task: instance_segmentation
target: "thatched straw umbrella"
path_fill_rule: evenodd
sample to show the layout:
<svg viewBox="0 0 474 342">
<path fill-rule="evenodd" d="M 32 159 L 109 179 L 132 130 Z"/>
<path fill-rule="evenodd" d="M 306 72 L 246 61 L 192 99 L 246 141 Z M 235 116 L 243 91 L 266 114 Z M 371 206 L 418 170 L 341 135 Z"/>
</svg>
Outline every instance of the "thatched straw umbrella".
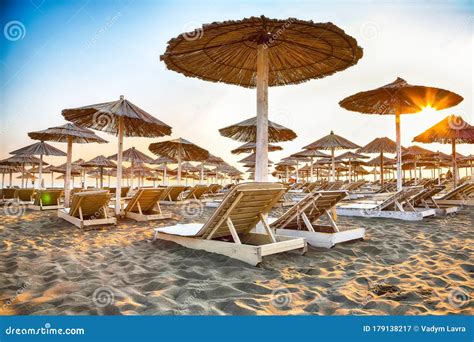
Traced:
<svg viewBox="0 0 474 342">
<path fill-rule="evenodd" d="M 284 168 L 285 172 L 285 181 L 288 182 L 289 176 L 289 172 L 295 170 L 295 167 L 297 163 L 295 160 L 291 159 L 285 159 L 287 158 L 283 159 L 280 162 L 276 163 L 276 167 L 280 168 Z M 280 171 L 281 169 L 277 170 Z"/>
<path fill-rule="evenodd" d="M 201 182 L 203 182 L 204 168 L 205 165 L 210 166 L 215 166 L 215 173 L 216 183 L 218 180 L 218 167 L 225 164 L 225 161 L 221 158 L 210 153 L 207 159 L 201 162 Z"/>
<path fill-rule="evenodd" d="M 37 143 L 36 143 L 14 151 L 10 152 L 10 154 L 17 155 L 23 155 L 40 156 L 40 161 L 38 169 L 39 176 L 38 177 L 38 188 L 42 188 L 43 160 L 43 155 L 52 156 L 66 156 L 66 153 L 42 141 Z"/>
<path fill-rule="evenodd" d="M 151 162 L 150 164 L 158 165 L 162 166 L 163 180 L 163 185 L 165 185 L 166 184 L 167 172 L 168 171 L 167 164 L 172 163 L 177 163 L 177 161 L 173 159 L 166 157 L 161 156 Z"/>
<path fill-rule="evenodd" d="M 330 156 L 318 150 L 303 150 L 301 151 L 290 155 L 299 158 L 310 158 L 310 177 L 311 183 L 313 180 L 314 162 L 314 158 L 327 158 Z"/>
<path fill-rule="evenodd" d="M 185 185 L 189 184 L 188 183 L 188 178 L 195 173 L 201 172 L 199 171 L 201 170 L 190 163 L 188 162 L 184 162 L 186 163 L 182 163 L 181 167 L 181 171 L 184 172 L 185 176 Z M 178 171 L 178 169 L 177 169 L 174 171 Z"/>
<path fill-rule="evenodd" d="M 470 169 L 470 171 L 471 179 L 474 175 L 473 170 L 474 154 L 470 154 L 470 155 L 460 158 L 460 161 L 468 163 L 465 165 L 467 165 L 466 168 L 469 167 Z"/>
<path fill-rule="evenodd" d="M 334 154 L 335 150 L 345 150 L 356 149 L 360 147 L 360 146 L 340 136 L 335 134 L 332 130 L 329 135 L 327 135 L 320 139 L 304 147 L 304 149 L 313 150 L 330 150 L 331 152 L 332 169 L 331 172 L 331 180 L 334 181 L 335 179 L 335 158 Z"/>
<path fill-rule="evenodd" d="M 85 167 L 96 167 L 99 169 L 100 183 L 100 188 L 103 188 L 103 182 L 104 168 L 116 168 L 117 166 L 116 164 L 102 155 L 100 155 L 86 162 L 81 163 L 80 166 Z"/>
<path fill-rule="evenodd" d="M 235 149 L 231 151 L 232 154 L 251 153 L 255 153 L 256 151 L 256 143 L 254 142 L 248 142 Z M 275 145 L 269 144 L 268 147 L 268 152 L 279 151 L 283 149 L 282 147 Z"/>
<path fill-rule="evenodd" d="M 4 182 L 4 178 L 5 174 L 9 174 L 9 185 L 11 188 L 12 184 L 12 174 L 17 172 L 21 172 L 21 170 L 19 167 L 12 165 L 2 165 L 0 161 L 0 172 L 2 175 L 2 188 L 4 188 L 5 187 Z"/>
<path fill-rule="evenodd" d="M 418 179 L 421 178 L 421 168 L 423 166 L 428 166 L 418 162 L 424 158 L 429 158 L 435 155 L 436 153 L 432 151 L 423 148 L 419 146 L 414 145 L 406 148 L 402 153 L 402 162 L 410 161 L 414 163 L 415 177 L 415 185 L 418 184 Z M 420 177 L 418 177 L 417 168 L 419 169 Z"/>
<path fill-rule="evenodd" d="M 183 161 L 202 161 L 206 160 L 209 156 L 209 152 L 206 150 L 194 144 L 189 141 L 182 138 L 149 144 L 149 150 L 153 153 L 160 156 L 164 156 L 176 160 L 178 164 L 178 171 L 177 178 L 179 184 L 181 181 L 181 167 Z"/>
<path fill-rule="evenodd" d="M 127 100 L 121 95 L 119 100 L 71 109 L 63 109 L 62 114 L 66 119 L 75 123 L 81 126 L 103 131 L 116 135 L 118 138 L 116 199 L 115 207 L 116 215 L 120 215 L 120 204 L 122 176 L 122 162 L 123 140 L 123 136 L 136 137 L 160 137 L 171 134 L 171 127 L 167 125 L 137 106 Z"/>
<path fill-rule="evenodd" d="M 66 163 L 56 166 L 51 166 L 50 171 L 54 172 L 63 173 L 64 175 L 65 176 L 61 179 L 67 180 L 66 179 L 72 180 L 72 184 L 74 187 L 74 179 L 73 175 L 75 176 L 79 176 L 81 180 L 85 182 L 85 169 L 80 166 L 84 161 L 83 159 L 79 159 L 75 161 L 70 163 L 70 166 L 68 170 L 68 163 Z M 70 177 L 67 176 L 69 170 Z M 66 184 L 64 184 L 65 188 Z M 53 178 L 53 173 L 52 176 Z"/>
<path fill-rule="evenodd" d="M 67 143 L 67 161 L 66 166 L 65 189 L 65 203 L 69 203 L 70 186 L 72 155 L 72 143 L 107 143 L 107 141 L 96 135 L 93 131 L 70 123 L 67 123 L 61 126 L 51 127 L 42 131 L 31 132 L 27 133 L 29 137 L 35 140 L 47 141 L 62 142 Z"/>
<path fill-rule="evenodd" d="M 261 16 L 235 21 L 215 22 L 196 30 L 198 39 L 189 39 L 186 33 L 170 40 L 166 52 L 160 57 L 170 69 L 190 77 L 197 77 L 208 81 L 228 83 L 250 88 L 257 87 L 257 136 L 255 140 L 257 144 L 256 181 L 267 181 L 268 173 L 267 165 L 268 153 L 268 87 L 295 84 L 315 78 L 323 78 L 356 64 L 362 56 L 362 50 L 357 44 L 356 40 L 331 23 L 317 23 L 290 18 L 286 20 L 276 20 Z"/>
<path fill-rule="evenodd" d="M 396 154 L 397 150 L 397 143 L 387 137 L 380 137 L 376 138 L 358 150 L 356 151 L 359 153 L 376 153 L 381 155 L 379 159 L 380 163 L 380 172 L 381 186 L 385 185 L 384 184 L 384 153 Z"/>
<path fill-rule="evenodd" d="M 31 155 L 13 155 L 15 156 L 0 161 L 0 165 L 7 166 L 13 166 L 20 167 L 20 168 L 22 175 L 24 175 L 26 170 L 25 169 L 26 166 L 30 166 L 39 165 L 41 161 L 37 158 Z M 12 175 L 10 172 L 10 185 L 11 187 L 12 179 Z M 24 187 L 24 176 L 22 179 L 21 186 Z M 48 165 L 48 163 L 44 162 L 43 161 L 43 165 Z"/>
<path fill-rule="evenodd" d="M 238 161 L 238 163 L 249 164 L 256 164 L 256 153 L 253 153 Z M 268 165 L 272 165 L 274 163 L 270 160 L 268 160 Z"/>
<path fill-rule="evenodd" d="M 397 190 L 401 190 L 402 186 L 401 159 L 400 115 L 417 113 L 421 111 L 425 108 L 432 108 L 436 110 L 440 110 L 454 106 L 461 102 L 463 98 L 455 93 L 439 88 L 411 85 L 401 78 L 397 78 L 394 82 L 372 90 L 361 92 L 346 98 L 339 102 L 340 106 L 348 110 L 369 114 L 390 115 L 395 115 L 397 154 Z"/>
<path fill-rule="evenodd" d="M 135 172 L 134 171 L 135 165 L 146 163 L 151 163 L 155 160 L 144 153 L 140 151 L 134 147 L 132 147 L 122 152 L 122 161 L 130 162 L 131 166 L 130 168 L 131 172 L 130 186 L 133 190 L 133 184 Z M 115 154 L 108 157 L 108 159 L 116 161 L 118 160 L 118 154 Z"/>
<path fill-rule="evenodd" d="M 337 160 L 347 161 L 348 165 L 349 180 L 349 184 L 352 180 L 352 168 L 353 162 L 357 161 L 361 159 L 367 159 L 371 157 L 369 157 L 359 153 L 355 153 L 350 151 L 348 151 L 336 157 Z"/>
<path fill-rule="evenodd" d="M 456 151 L 456 144 L 474 144 L 474 126 L 472 126 L 463 120 L 460 116 L 450 115 L 442 120 L 413 139 L 413 141 L 425 143 L 433 143 L 435 142 L 445 144 L 450 143 L 452 147 L 452 161 L 454 185 L 457 186 L 458 176 L 457 172 Z"/>
</svg>

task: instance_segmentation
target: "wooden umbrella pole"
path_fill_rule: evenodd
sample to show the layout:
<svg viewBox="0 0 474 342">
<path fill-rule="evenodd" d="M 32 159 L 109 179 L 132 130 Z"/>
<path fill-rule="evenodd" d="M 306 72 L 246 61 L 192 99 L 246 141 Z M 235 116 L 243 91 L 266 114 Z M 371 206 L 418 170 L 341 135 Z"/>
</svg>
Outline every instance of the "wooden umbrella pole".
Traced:
<svg viewBox="0 0 474 342">
<path fill-rule="evenodd" d="M 132 158 L 131 163 L 131 167 L 130 169 L 131 173 L 130 178 L 131 176 L 130 183 L 131 188 L 133 191 L 134 179 L 134 161 Z"/>
<path fill-rule="evenodd" d="M 415 155 L 415 160 L 413 165 L 413 169 L 415 172 L 415 185 L 419 184 L 418 183 L 418 175 L 416 171 L 416 157 Z"/>
<path fill-rule="evenodd" d="M 269 72 L 268 59 L 268 49 L 263 43 L 257 46 L 257 77 L 256 81 L 257 89 L 257 125 L 256 148 L 255 180 L 258 182 L 264 182 L 268 181 L 268 76 Z"/>
<path fill-rule="evenodd" d="M 331 181 L 335 182 L 335 160 L 334 149 L 332 146 L 331 151 Z"/>
<path fill-rule="evenodd" d="M 311 175 L 310 177 L 310 181 L 313 182 L 313 157 L 310 157 L 311 162 L 310 167 L 310 171 Z"/>
<path fill-rule="evenodd" d="M 42 170 L 43 158 L 43 154 L 40 154 L 39 172 L 38 183 L 38 189 L 41 189 L 42 187 Z"/>
<path fill-rule="evenodd" d="M 9 186 L 12 187 L 12 172 L 10 169 L 9 178 Z"/>
<path fill-rule="evenodd" d="M 72 156 L 72 145 L 73 141 L 72 137 L 68 137 L 67 142 L 67 160 L 66 167 L 65 184 L 64 182 L 65 190 L 65 206 L 69 206 L 70 192 L 70 187 Z"/>
<path fill-rule="evenodd" d="M 163 185 L 167 185 L 166 179 L 167 173 L 167 163 L 164 163 L 163 179 Z"/>
<path fill-rule="evenodd" d="M 398 109 L 397 107 L 395 115 L 396 133 L 396 148 L 397 170 L 397 191 L 400 191 L 402 188 L 402 173 L 401 152 L 401 142 L 400 121 L 400 114 Z"/>
<path fill-rule="evenodd" d="M 22 171 L 21 184 L 21 188 L 24 188 L 24 183 L 25 169 L 25 165 L 26 164 L 22 163 Z"/>
<path fill-rule="evenodd" d="M 103 167 L 100 167 L 100 188 L 103 189 Z"/>
<path fill-rule="evenodd" d="M 453 139 L 451 140 L 452 150 L 452 161 L 453 177 L 454 187 L 457 187 L 458 176 L 457 171 L 456 151 L 456 144 L 455 139 Z"/>
<path fill-rule="evenodd" d="M 352 179 L 352 172 L 351 163 L 351 159 L 349 159 L 349 171 L 348 169 L 349 175 L 349 183 L 351 183 Z"/>
<path fill-rule="evenodd" d="M 299 179 L 299 162 L 300 161 L 296 160 L 296 183 L 298 183 Z"/>
<path fill-rule="evenodd" d="M 384 185 L 384 171 L 383 167 L 384 169 L 383 156 L 383 152 L 381 152 L 380 155 L 380 169 L 381 183 L 381 187 L 385 186 Z"/>
<path fill-rule="evenodd" d="M 55 172 L 51 171 L 51 187 L 54 188 L 54 173 Z"/>
<path fill-rule="evenodd" d="M 177 177 L 178 185 L 181 185 L 181 178 L 182 168 L 181 161 L 182 163 L 181 149 L 179 146 L 178 149 L 177 159 L 178 165 L 178 173 Z"/>
<path fill-rule="evenodd" d="M 120 216 L 121 206 L 121 196 L 122 174 L 122 164 L 123 142 L 123 132 L 124 128 L 123 117 L 118 117 L 118 143 L 117 164 L 117 168 L 116 187 L 116 191 L 115 198 L 116 196 L 115 211 L 116 217 Z"/>
<path fill-rule="evenodd" d="M 200 183 L 203 184 L 204 182 L 204 162 L 201 162 L 200 177 Z"/>
</svg>

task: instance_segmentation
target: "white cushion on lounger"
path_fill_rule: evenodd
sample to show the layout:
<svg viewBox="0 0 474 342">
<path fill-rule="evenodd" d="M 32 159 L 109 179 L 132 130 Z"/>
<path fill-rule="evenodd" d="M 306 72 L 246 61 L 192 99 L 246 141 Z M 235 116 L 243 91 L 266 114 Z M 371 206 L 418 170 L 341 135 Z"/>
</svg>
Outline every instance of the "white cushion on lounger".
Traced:
<svg viewBox="0 0 474 342">
<path fill-rule="evenodd" d="M 339 208 L 343 208 L 352 209 L 350 208 L 359 209 L 372 209 L 377 207 L 377 204 L 363 203 L 355 203 L 353 204 L 346 204 L 336 206 Z"/>
<path fill-rule="evenodd" d="M 156 228 L 155 231 L 157 231 L 161 233 L 165 233 L 174 235 L 185 236 L 196 236 L 197 234 L 203 226 L 203 224 L 199 223 L 190 223 L 188 224 L 178 224 L 173 226 L 169 226 L 160 228 Z"/>
<path fill-rule="evenodd" d="M 276 221 L 278 218 L 274 217 L 268 217 L 267 222 L 269 224 L 270 224 Z"/>
</svg>

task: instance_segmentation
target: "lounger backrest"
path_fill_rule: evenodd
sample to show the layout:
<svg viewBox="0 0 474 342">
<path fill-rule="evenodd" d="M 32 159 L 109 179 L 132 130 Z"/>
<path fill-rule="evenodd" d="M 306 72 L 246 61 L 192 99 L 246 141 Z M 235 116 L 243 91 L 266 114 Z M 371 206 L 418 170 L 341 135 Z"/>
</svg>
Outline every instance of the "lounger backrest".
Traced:
<svg viewBox="0 0 474 342">
<path fill-rule="evenodd" d="M 6 199 L 12 199 L 17 197 L 17 193 L 18 189 L 12 188 L 6 188 L 2 190 L 3 196 L 3 198 Z"/>
<path fill-rule="evenodd" d="M 107 190 L 101 190 L 97 191 L 86 191 L 77 193 L 72 196 L 70 210 L 69 215 L 80 218 L 80 213 L 79 208 L 81 209 L 83 218 L 88 218 L 92 217 L 99 218 L 104 216 L 104 211 L 109 201 L 109 194 Z"/>
<path fill-rule="evenodd" d="M 402 205 L 405 201 L 407 201 L 416 194 L 421 191 L 423 191 L 423 187 L 404 187 L 399 191 L 395 193 L 390 196 L 375 208 L 373 210 L 397 210 L 396 201 Z"/>
<path fill-rule="evenodd" d="M 138 205 L 139 203 L 142 213 L 148 212 L 154 208 L 157 203 L 160 199 L 163 192 L 166 188 L 143 188 L 138 190 L 132 198 L 126 207 L 124 212 L 139 212 Z"/>
<path fill-rule="evenodd" d="M 337 190 L 333 191 L 316 191 L 308 195 L 299 202 L 294 205 L 275 221 L 271 224 L 271 228 L 288 229 L 302 229 L 306 230 L 304 222 L 301 215 L 304 212 L 311 223 L 315 222 L 318 219 L 328 210 L 329 210 L 348 195 L 347 191 L 343 190 Z"/>
<path fill-rule="evenodd" d="M 222 187 L 221 185 L 217 184 L 212 184 L 210 185 L 209 186 L 209 192 L 214 193 L 215 193 L 221 189 Z"/>
<path fill-rule="evenodd" d="M 460 196 L 462 193 L 471 188 L 474 188 L 474 183 L 466 182 L 462 184 L 453 189 L 440 198 L 442 200 L 447 200 L 462 199 L 462 196 Z"/>
<path fill-rule="evenodd" d="M 60 189 L 47 189 L 45 190 L 39 190 L 35 192 L 34 201 L 34 205 L 39 206 L 42 204 L 42 206 L 57 206 L 60 198 L 64 190 Z"/>
<path fill-rule="evenodd" d="M 418 206 L 419 205 L 424 201 L 429 200 L 435 195 L 442 191 L 445 187 L 443 186 L 433 186 L 429 188 L 424 188 L 424 190 L 419 192 L 413 196 L 410 200 L 410 201 L 414 206 Z"/>
<path fill-rule="evenodd" d="M 179 195 L 188 187 L 184 186 L 170 186 L 169 192 L 167 195 L 167 200 L 173 201 L 177 201 L 179 197 Z"/>
<path fill-rule="evenodd" d="M 209 187 L 205 185 L 196 185 L 192 188 L 191 188 L 185 199 L 200 199 L 205 193 L 209 191 Z"/>
<path fill-rule="evenodd" d="M 21 201 L 31 201 L 32 199 L 33 194 L 35 190 L 33 189 L 18 189 L 17 194 L 17 198 Z"/>
<path fill-rule="evenodd" d="M 232 235 L 227 224 L 227 219 L 230 218 L 235 228 L 237 234 L 248 234 L 256 225 L 260 219 L 260 214 L 267 214 L 283 194 L 285 191 L 285 187 L 277 183 L 262 183 L 257 182 L 253 183 L 244 183 L 237 185 L 227 193 L 222 202 L 197 235 L 203 238 L 211 237 L 216 238 Z"/>
</svg>

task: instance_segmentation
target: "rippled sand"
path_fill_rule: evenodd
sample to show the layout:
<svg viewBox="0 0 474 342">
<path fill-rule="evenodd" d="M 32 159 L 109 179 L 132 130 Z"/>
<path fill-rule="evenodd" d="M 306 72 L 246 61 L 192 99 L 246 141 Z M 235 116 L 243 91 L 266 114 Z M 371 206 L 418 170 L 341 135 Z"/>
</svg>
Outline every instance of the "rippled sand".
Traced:
<svg viewBox="0 0 474 342">
<path fill-rule="evenodd" d="M 132 315 L 136 314 L 153 315 L 183 314 L 228 315 L 276 314 L 363 315 L 473 314 L 471 297 L 473 292 L 473 224 L 474 214 L 472 209 L 466 209 L 449 219 L 435 218 L 417 222 L 406 222 L 384 219 L 339 218 L 340 224 L 367 228 L 367 240 L 339 245 L 330 250 L 310 247 L 306 256 L 288 253 L 267 257 L 258 268 L 218 255 L 186 249 L 170 242 L 159 241 L 150 244 L 154 227 L 173 223 L 172 219 L 159 223 L 139 223 L 123 219 L 117 227 L 88 231 L 82 231 L 56 217 L 55 212 L 37 212 L 27 211 L 19 218 L 0 213 L 0 314 L 73 315 Z M 205 209 L 200 217 L 180 218 L 185 222 L 201 221 L 211 213 L 213 209 Z M 179 207 L 164 206 L 165 211 L 172 210 L 177 217 L 187 213 Z"/>
</svg>

